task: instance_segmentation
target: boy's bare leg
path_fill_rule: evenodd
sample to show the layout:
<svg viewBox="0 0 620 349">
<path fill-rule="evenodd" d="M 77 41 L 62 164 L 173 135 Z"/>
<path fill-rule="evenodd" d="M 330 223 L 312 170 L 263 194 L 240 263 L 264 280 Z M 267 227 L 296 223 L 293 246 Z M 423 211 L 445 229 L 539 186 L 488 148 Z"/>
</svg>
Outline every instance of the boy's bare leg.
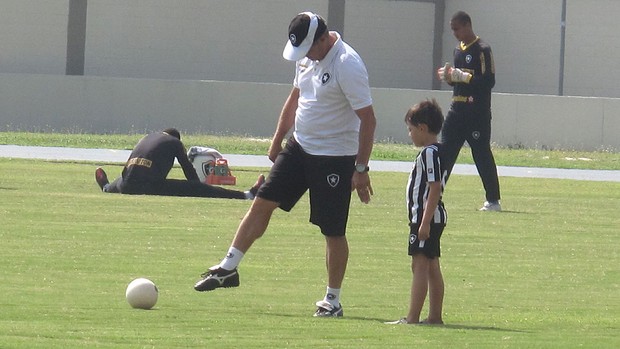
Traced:
<svg viewBox="0 0 620 349">
<path fill-rule="evenodd" d="M 429 277 L 428 281 L 429 285 L 429 317 L 423 322 L 430 324 L 443 324 L 442 315 L 442 311 L 444 292 L 444 283 L 440 267 L 439 257 L 429 260 Z"/>
<path fill-rule="evenodd" d="M 429 269 L 429 259 L 422 254 L 417 254 L 412 257 L 412 266 L 413 278 L 411 291 L 410 308 L 407 318 L 407 322 L 411 324 L 420 323 L 420 314 L 428 291 Z"/>
</svg>

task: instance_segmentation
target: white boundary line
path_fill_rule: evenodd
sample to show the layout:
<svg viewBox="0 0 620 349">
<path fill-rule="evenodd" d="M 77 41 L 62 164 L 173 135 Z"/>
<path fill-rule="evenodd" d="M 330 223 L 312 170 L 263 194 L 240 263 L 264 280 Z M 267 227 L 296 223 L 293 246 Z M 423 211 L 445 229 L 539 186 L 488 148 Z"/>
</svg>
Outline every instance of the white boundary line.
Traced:
<svg viewBox="0 0 620 349">
<path fill-rule="evenodd" d="M 124 163 L 130 154 L 130 150 L 97 149 L 29 146 L 5 145 L 0 145 L 0 157 L 9 158 L 14 158 L 79 161 L 112 162 Z M 498 173 L 500 177 L 546 178 L 620 182 L 620 171 L 604 170 L 590 170 L 520 167 L 498 166 Z M 270 167 L 271 163 L 266 156 L 252 155 L 223 154 L 232 166 L 257 167 Z M 410 172 L 412 163 L 396 161 L 370 161 L 371 171 L 396 172 Z M 478 175 L 475 165 L 466 165 L 456 164 L 452 174 L 467 175 Z"/>
</svg>

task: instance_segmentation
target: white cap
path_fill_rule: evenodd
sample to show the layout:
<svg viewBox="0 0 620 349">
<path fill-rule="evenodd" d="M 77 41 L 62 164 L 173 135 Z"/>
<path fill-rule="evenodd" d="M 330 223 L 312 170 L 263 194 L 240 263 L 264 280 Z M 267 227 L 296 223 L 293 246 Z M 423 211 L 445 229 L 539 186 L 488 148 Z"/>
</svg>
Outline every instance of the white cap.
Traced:
<svg viewBox="0 0 620 349">
<path fill-rule="evenodd" d="M 326 26 L 321 18 L 317 15 L 311 12 L 303 12 L 294 17 L 289 26 L 289 39 L 286 44 L 282 55 L 286 59 L 292 61 L 297 61 L 305 57 L 314 42 L 315 36 L 319 27 L 319 23 L 322 22 L 322 31 L 326 31 Z"/>
</svg>

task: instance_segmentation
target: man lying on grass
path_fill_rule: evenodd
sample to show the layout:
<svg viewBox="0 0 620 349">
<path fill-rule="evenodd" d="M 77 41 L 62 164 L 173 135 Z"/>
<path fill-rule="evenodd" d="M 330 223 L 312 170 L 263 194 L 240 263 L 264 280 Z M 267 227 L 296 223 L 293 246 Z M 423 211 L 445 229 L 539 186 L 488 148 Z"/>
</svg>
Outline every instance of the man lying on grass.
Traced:
<svg viewBox="0 0 620 349">
<path fill-rule="evenodd" d="M 189 160 L 182 142 L 179 131 L 174 128 L 168 128 L 160 132 L 151 133 L 142 138 L 134 148 L 122 171 L 122 175 L 110 184 L 103 168 L 97 168 L 95 172 L 95 178 L 102 191 L 108 193 L 137 194 L 172 196 L 201 197 L 239 199 L 248 199 L 253 200 L 259 188 L 266 179 L 261 174 L 254 185 L 247 192 L 232 190 L 210 185 L 200 181 L 195 169 Z M 182 168 L 187 180 L 173 179 L 167 179 L 168 174 L 172 168 L 176 157 Z"/>
</svg>

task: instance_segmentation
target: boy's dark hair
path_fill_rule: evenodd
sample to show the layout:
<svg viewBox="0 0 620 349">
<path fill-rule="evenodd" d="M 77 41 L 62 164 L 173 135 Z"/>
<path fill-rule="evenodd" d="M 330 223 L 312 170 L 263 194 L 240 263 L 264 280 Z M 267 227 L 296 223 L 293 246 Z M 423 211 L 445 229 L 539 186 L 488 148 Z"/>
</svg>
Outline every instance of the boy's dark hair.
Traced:
<svg viewBox="0 0 620 349">
<path fill-rule="evenodd" d="M 452 16 L 451 21 L 455 22 L 459 22 L 461 24 L 472 24 L 470 15 L 463 11 L 458 11 Z"/>
<path fill-rule="evenodd" d="M 441 109 L 436 100 L 434 99 L 428 100 L 428 99 L 415 105 L 409 109 L 405 116 L 405 122 L 414 126 L 421 124 L 427 124 L 429 132 L 436 134 L 440 133 L 444 121 L 444 117 Z"/>
<path fill-rule="evenodd" d="M 163 132 L 180 140 L 180 135 L 179 131 L 175 128 L 167 128 L 163 130 Z"/>
</svg>

